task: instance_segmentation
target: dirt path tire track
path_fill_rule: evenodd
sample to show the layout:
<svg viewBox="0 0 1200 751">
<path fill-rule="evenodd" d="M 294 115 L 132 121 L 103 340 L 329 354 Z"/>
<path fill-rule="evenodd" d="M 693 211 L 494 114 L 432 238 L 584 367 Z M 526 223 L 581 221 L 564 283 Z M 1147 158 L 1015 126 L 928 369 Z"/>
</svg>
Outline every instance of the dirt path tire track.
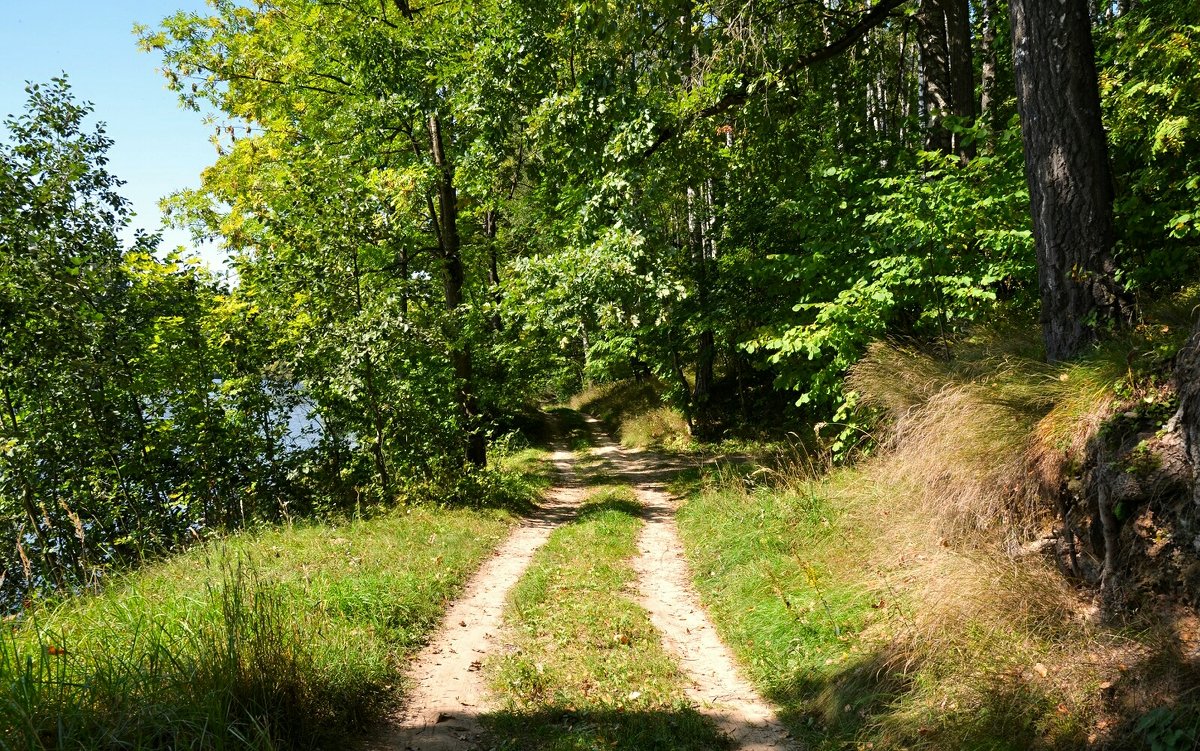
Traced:
<svg viewBox="0 0 1200 751">
<path fill-rule="evenodd" d="M 639 602 L 663 637 L 665 649 L 676 658 L 691 684 L 686 691 L 688 698 L 727 735 L 741 751 L 761 751 L 799 748 L 769 705 L 739 673 L 732 654 L 720 639 L 695 589 L 675 522 L 676 500 L 664 490 L 666 481 L 678 468 L 656 455 L 621 448 L 597 431 L 602 440 L 601 451 L 624 479 L 632 485 L 645 509 L 645 525 L 638 540 L 639 556 L 633 564 L 638 576 Z"/>
<path fill-rule="evenodd" d="M 479 718 L 486 710 L 486 689 L 480 667 L 486 656 L 497 651 L 506 597 L 554 529 L 572 520 L 589 491 L 578 482 L 572 453 L 559 446 L 552 457 L 561 481 L 548 495 L 540 513 L 519 526 L 469 581 L 460 599 L 450 606 L 433 641 L 413 659 L 409 675 L 414 682 L 405 706 L 384 732 L 366 746 L 372 751 L 472 751 L 485 737 Z M 669 653 L 675 656 L 689 681 L 687 697 L 744 751 L 765 751 L 798 748 L 768 705 L 739 674 L 730 652 L 720 640 L 694 588 L 674 519 L 677 504 L 665 490 L 665 481 L 680 468 L 653 454 L 624 450 L 607 437 L 594 419 L 588 418 L 599 447 L 595 451 L 611 463 L 616 473 L 632 486 L 645 508 L 645 525 L 639 537 L 639 555 L 633 564 L 638 577 L 638 602 L 648 612 Z"/>
<path fill-rule="evenodd" d="M 485 709 L 486 687 L 479 668 L 486 655 L 496 650 L 507 595 L 553 530 L 572 519 L 589 490 L 580 486 L 575 474 L 573 453 L 559 445 L 551 458 L 559 474 L 559 484 L 549 493 L 538 514 L 525 520 L 469 580 L 460 598 L 450 606 L 433 640 L 412 660 L 409 675 L 414 684 L 403 708 L 380 736 L 366 746 L 373 751 L 462 751 L 475 748 L 484 733 L 478 718 Z"/>
</svg>

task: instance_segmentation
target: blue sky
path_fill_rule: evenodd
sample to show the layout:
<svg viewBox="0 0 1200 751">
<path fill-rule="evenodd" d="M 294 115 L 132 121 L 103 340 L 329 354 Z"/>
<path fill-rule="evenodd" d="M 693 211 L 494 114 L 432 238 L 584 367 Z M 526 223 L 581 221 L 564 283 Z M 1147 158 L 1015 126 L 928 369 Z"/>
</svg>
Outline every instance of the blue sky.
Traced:
<svg viewBox="0 0 1200 751">
<path fill-rule="evenodd" d="M 132 28 L 136 22 L 152 26 L 178 10 L 203 10 L 203 0 L 60 0 L 56 2 L 30 2 L 26 0 L 0 0 L 0 117 L 23 111 L 25 81 L 43 82 L 65 71 L 77 98 L 94 103 L 93 119 L 105 122 L 107 133 L 115 142 L 110 154 L 110 171 L 127 182 L 121 193 L 130 199 L 137 214 L 132 225 L 156 231 L 162 223 L 157 204 L 159 198 L 181 188 L 198 186 L 200 171 L 215 160 L 216 153 L 208 138 L 213 128 L 204 124 L 202 114 L 181 109 L 157 69 L 161 63 L 156 55 L 138 51 Z M 164 246 L 193 246 L 187 232 L 169 231 L 164 234 Z M 200 248 L 201 255 L 212 265 L 220 266 L 223 259 L 214 248 Z"/>
</svg>

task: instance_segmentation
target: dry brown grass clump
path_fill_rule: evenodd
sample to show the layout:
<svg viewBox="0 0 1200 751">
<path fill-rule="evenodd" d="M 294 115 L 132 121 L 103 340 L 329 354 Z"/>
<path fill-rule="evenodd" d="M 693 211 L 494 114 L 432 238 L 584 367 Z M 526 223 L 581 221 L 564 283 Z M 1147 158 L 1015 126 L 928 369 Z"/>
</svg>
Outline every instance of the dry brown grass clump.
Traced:
<svg viewBox="0 0 1200 751">
<path fill-rule="evenodd" d="M 878 343 L 851 375 L 851 386 L 888 415 L 884 453 L 855 470 L 860 482 L 846 498 L 872 542 L 868 565 L 879 579 L 878 592 L 909 604 L 888 633 L 891 668 L 911 677 L 903 696 L 878 722 L 877 737 L 909 748 L 914 727 L 945 746 L 995 731 L 1035 718 L 1038 748 L 1119 747 L 1155 736 L 1146 719 L 1161 711 L 1163 727 L 1177 727 L 1194 705 L 1179 688 L 1200 669 L 1191 642 L 1166 624 L 1195 622 L 1153 606 L 1118 620 L 1104 613 L 1087 590 L 1079 590 L 1043 555 L 1017 555 L 1017 542 L 1058 522 L 1058 500 L 1082 491 L 1077 483 L 1104 423 L 1154 388 L 1154 378 L 1134 377 L 1132 361 L 1139 349 L 1125 341 L 1075 363 L 1048 365 L 1023 354 L 980 347 L 950 361 L 910 347 Z"/>
<path fill-rule="evenodd" d="M 890 482 L 912 487 L 912 501 L 941 522 L 946 535 L 959 536 L 975 531 L 1003 531 L 1010 540 L 1035 532 L 1055 510 L 1047 499 L 1056 494 L 1066 474 L 1082 460 L 1084 449 L 1114 405 L 1114 370 L 1109 360 L 1053 366 L 1019 355 L 974 353 L 973 359 L 944 360 L 916 349 L 878 342 L 852 371 L 847 381 L 870 404 L 883 409 L 890 418 L 887 437 L 888 457 L 879 467 Z"/>
<path fill-rule="evenodd" d="M 869 589 L 876 614 L 874 623 L 857 636 L 859 653 L 876 655 L 872 674 L 895 687 L 891 704 L 868 721 L 875 748 L 967 748 L 988 739 L 1007 737 L 1015 726 L 1037 748 L 1082 748 L 1103 712 L 1104 695 L 1098 686 L 1115 681 L 1124 641 L 1099 625 L 1095 609 L 1048 561 L 1039 556 L 1011 557 L 995 545 L 958 545 L 948 537 L 943 517 L 927 513 L 923 505 L 902 503 L 922 493 L 919 484 L 896 481 L 898 456 L 887 456 L 825 481 L 830 505 L 846 513 L 839 524 L 848 530 L 843 543 L 820 553 L 839 560 L 835 567 L 848 587 Z M 844 694 L 844 687 L 832 685 L 826 691 Z"/>
</svg>

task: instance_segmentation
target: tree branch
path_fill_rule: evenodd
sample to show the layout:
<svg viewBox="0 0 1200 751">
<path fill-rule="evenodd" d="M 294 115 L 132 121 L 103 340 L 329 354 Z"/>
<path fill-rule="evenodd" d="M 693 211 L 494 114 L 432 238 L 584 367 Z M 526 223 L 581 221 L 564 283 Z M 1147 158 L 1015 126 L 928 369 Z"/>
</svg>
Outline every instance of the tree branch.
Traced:
<svg viewBox="0 0 1200 751">
<path fill-rule="evenodd" d="M 788 76 L 802 69 L 831 59 L 850 49 L 864 37 L 868 32 L 888 19 L 893 11 L 909 0 L 884 0 L 860 17 L 857 23 L 846 30 L 841 37 L 824 47 L 794 60 L 781 71 L 782 76 Z M 649 157 L 688 126 L 697 121 L 732 110 L 745 104 L 749 98 L 748 72 L 744 71 L 743 82 L 723 95 L 718 101 L 683 118 L 681 123 L 661 127 L 655 140 L 642 154 L 643 159 Z"/>
</svg>

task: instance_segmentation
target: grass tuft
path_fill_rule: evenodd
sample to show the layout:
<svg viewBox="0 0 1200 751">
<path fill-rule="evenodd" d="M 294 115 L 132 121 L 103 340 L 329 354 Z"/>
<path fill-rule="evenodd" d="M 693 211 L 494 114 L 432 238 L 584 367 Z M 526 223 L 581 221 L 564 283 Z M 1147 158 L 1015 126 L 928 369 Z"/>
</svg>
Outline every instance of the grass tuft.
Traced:
<svg viewBox="0 0 1200 751">
<path fill-rule="evenodd" d="M 506 531 L 512 517 L 503 512 L 417 507 L 377 518 L 334 526 L 306 525 L 234 536 L 217 547 L 198 549 L 124 577 L 101 594 L 22 614 L 0 641 L 0 738 L 6 748 L 36 749 L 187 748 L 228 749 L 299 749 L 340 747 L 397 700 L 403 657 L 421 644 L 437 622 L 446 602 Z"/>
<path fill-rule="evenodd" d="M 1016 355 L 974 352 L 974 358 L 947 360 L 908 347 L 878 342 L 852 371 L 847 382 L 871 404 L 884 409 L 891 419 L 887 461 L 880 465 L 892 483 L 906 487 L 911 500 L 941 521 L 946 535 L 957 537 L 975 531 L 1017 539 L 1044 525 L 1048 515 L 1058 510 L 1049 503 L 1070 471 L 1083 462 L 1085 448 L 1116 404 L 1113 386 L 1128 375 L 1123 363 L 1103 352 L 1089 360 L 1054 366 Z"/>
</svg>

